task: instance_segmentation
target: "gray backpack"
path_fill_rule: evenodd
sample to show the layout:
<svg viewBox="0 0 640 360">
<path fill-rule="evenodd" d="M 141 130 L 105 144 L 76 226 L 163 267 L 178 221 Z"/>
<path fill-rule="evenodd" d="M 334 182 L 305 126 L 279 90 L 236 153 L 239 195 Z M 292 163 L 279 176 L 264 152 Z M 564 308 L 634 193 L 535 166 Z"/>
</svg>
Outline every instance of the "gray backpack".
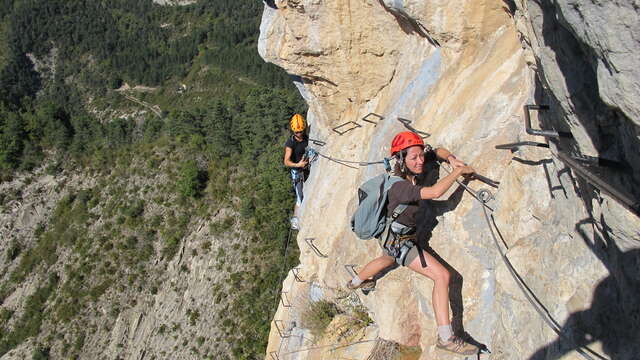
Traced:
<svg viewBox="0 0 640 360">
<path fill-rule="evenodd" d="M 388 192 L 392 185 L 399 181 L 403 181 L 402 178 L 383 173 L 367 181 L 360 186 L 358 190 L 358 196 L 359 204 L 351 220 L 351 227 L 358 238 L 365 240 L 370 239 L 374 237 L 379 238 L 385 236 L 388 232 L 392 222 L 406 209 L 407 205 L 403 204 L 398 205 L 391 216 L 387 217 L 387 208 Z"/>
</svg>

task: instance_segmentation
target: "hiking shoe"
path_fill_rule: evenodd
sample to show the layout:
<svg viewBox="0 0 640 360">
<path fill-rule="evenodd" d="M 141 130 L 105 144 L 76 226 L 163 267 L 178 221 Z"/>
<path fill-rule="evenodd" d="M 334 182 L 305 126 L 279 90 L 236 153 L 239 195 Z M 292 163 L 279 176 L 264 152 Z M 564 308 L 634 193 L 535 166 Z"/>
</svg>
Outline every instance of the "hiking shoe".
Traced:
<svg viewBox="0 0 640 360">
<path fill-rule="evenodd" d="M 476 346 L 468 343 L 461 338 L 456 336 L 452 336 L 448 341 L 444 342 L 439 337 L 436 344 L 436 348 L 463 355 L 474 355 L 479 353 L 479 348 Z"/>
<path fill-rule="evenodd" d="M 373 290 L 371 289 L 375 288 L 376 282 L 375 280 L 368 279 L 363 281 L 360 285 L 356 286 L 352 284 L 351 280 L 350 280 L 346 283 L 346 287 L 351 290 L 354 290 L 361 289 L 364 291 L 369 290 Z"/>
<path fill-rule="evenodd" d="M 300 229 L 298 217 L 296 216 L 294 216 L 290 218 L 291 229 L 294 230 L 298 230 Z"/>
</svg>

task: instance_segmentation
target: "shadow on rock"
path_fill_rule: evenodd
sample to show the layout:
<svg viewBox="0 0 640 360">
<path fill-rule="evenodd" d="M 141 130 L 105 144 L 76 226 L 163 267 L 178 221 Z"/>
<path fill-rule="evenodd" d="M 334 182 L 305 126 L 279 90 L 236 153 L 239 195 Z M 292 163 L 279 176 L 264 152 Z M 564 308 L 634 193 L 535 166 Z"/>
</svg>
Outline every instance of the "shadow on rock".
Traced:
<svg viewBox="0 0 640 360">
<path fill-rule="evenodd" d="M 533 26 L 541 29 L 540 38 L 548 52 L 541 56 L 538 78 L 544 82 L 536 84 L 536 103 L 549 105 L 551 110 L 540 113 L 539 117 L 542 128 L 574 133 L 578 138 L 548 139 L 564 152 L 575 155 L 582 155 L 580 143 L 584 144 L 588 141 L 594 146 L 598 156 L 623 165 L 620 169 L 605 168 L 598 173 L 606 182 L 634 195 L 637 199 L 640 196 L 640 139 L 636 135 L 640 129 L 623 111 L 603 100 L 598 72 L 607 73 L 616 72 L 594 47 L 598 44 L 589 44 L 579 37 L 566 19 L 558 3 L 537 0 L 530 2 L 530 13 L 535 14 Z M 581 138 L 574 122 L 578 123 L 588 138 Z M 597 166 L 591 171 L 599 171 Z"/>
<path fill-rule="evenodd" d="M 277 5 L 275 4 L 275 0 L 263 0 L 263 3 L 273 9 L 277 9 Z"/>
<path fill-rule="evenodd" d="M 601 341 L 603 350 L 610 359 L 638 359 L 640 352 L 640 248 L 622 252 L 611 237 L 611 232 L 602 217 L 599 223 L 591 219 L 586 219 L 576 224 L 576 230 L 594 253 L 608 269 L 610 274 L 596 286 L 590 308 L 571 314 L 560 330 L 560 335 L 558 339 L 537 351 L 529 360 L 543 360 L 560 359 L 566 354 L 574 350 L 594 359 L 604 359 L 601 355 L 590 350 L 586 346 Z M 593 237 L 588 230 L 587 226 L 593 226 Z"/>
</svg>

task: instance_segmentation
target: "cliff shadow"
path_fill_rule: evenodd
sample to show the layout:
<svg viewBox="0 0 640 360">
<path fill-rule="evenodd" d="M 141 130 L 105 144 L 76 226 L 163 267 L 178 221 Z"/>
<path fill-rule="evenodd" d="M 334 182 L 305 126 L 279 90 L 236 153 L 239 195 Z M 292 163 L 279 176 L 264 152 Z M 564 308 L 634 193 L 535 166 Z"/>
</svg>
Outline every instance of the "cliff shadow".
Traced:
<svg viewBox="0 0 640 360">
<path fill-rule="evenodd" d="M 555 199 L 554 191 L 561 190 L 566 200 L 568 198 L 566 189 L 565 189 L 560 180 L 560 176 L 568 170 L 568 167 L 558 172 L 558 179 L 559 185 L 553 185 L 551 177 L 551 173 L 549 169 L 549 164 L 553 163 L 552 159 L 545 159 L 534 161 L 524 159 L 517 157 L 513 157 L 512 160 L 520 163 L 525 165 L 534 166 L 542 166 L 544 171 L 548 187 L 549 192 L 551 199 Z M 570 178 L 573 179 L 573 177 Z"/>
<path fill-rule="evenodd" d="M 602 66 L 603 71 L 615 72 L 614 67 L 591 46 L 575 35 L 575 31 L 565 19 L 557 4 L 543 1 L 533 1 L 531 11 L 540 13 L 539 20 L 532 20 L 534 27 L 538 27 L 542 42 L 549 50 L 549 56 L 539 61 L 535 97 L 536 103 L 549 105 L 549 110 L 539 112 L 539 121 L 543 129 L 554 129 L 561 132 L 570 132 L 574 128 L 574 137 L 549 138 L 549 141 L 564 152 L 592 161 L 581 164 L 610 184 L 623 191 L 633 195 L 636 199 L 640 198 L 640 139 L 637 135 L 640 128 L 619 109 L 606 103 L 601 97 L 597 69 Z M 597 158 L 584 157 L 580 150 L 580 143 L 591 142 L 597 151 Z M 593 198 L 598 198 L 598 189 L 591 188 L 583 195 Z M 575 131 L 576 127 L 582 128 L 587 138 L 583 138 L 582 131 Z M 564 87 L 567 93 L 554 93 L 548 89 L 561 92 Z"/>
<path fill-rule="evenodd" d="M 585 243 L 608 270 L 610 274 L 598 283 L 594 291 L 591 304 L 588 309 L 572 313 L 561 327 L 558 339 L 541 348 L 531 356 L 530 360 L 548 360 L 559 359 L 574 349 L 589 358 L 603 359 L 604 357 L 588 348 L 590 344 L 601 342 L 604 353 L 611 359 L 637 359 L 640 352 L 640 249 L 622 251 L 616 243 L 611 231 L 602 215 L 599 221 L 589 217 L 577 223 L 575 229 Z"/>
<path fill-rule="evenodd" d="M 275 0 L 263 0 L 263 3 L 267 6 L 273 9 L 278 9 L 276 3 L 275 5 Z"/>
</svg>

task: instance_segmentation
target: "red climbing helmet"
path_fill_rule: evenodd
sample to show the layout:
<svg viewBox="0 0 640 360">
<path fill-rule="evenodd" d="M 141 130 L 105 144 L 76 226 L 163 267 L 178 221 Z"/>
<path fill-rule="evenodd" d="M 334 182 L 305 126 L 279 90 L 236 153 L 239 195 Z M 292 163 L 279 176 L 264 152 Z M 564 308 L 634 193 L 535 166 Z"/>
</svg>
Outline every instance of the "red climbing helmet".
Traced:
<svg viewBox="0 0 640 360">
<path fill-rule="evenodd" d="M 417 134 L 413 132 L 409 131 L 405 131 L 397 134 L 393 139 L 391 143 L 391 156 L 395 155 L 396 153 L 412 146 L 419 145 L 424 148 L 424 142 L 421 137 Z"/>
</svg>

